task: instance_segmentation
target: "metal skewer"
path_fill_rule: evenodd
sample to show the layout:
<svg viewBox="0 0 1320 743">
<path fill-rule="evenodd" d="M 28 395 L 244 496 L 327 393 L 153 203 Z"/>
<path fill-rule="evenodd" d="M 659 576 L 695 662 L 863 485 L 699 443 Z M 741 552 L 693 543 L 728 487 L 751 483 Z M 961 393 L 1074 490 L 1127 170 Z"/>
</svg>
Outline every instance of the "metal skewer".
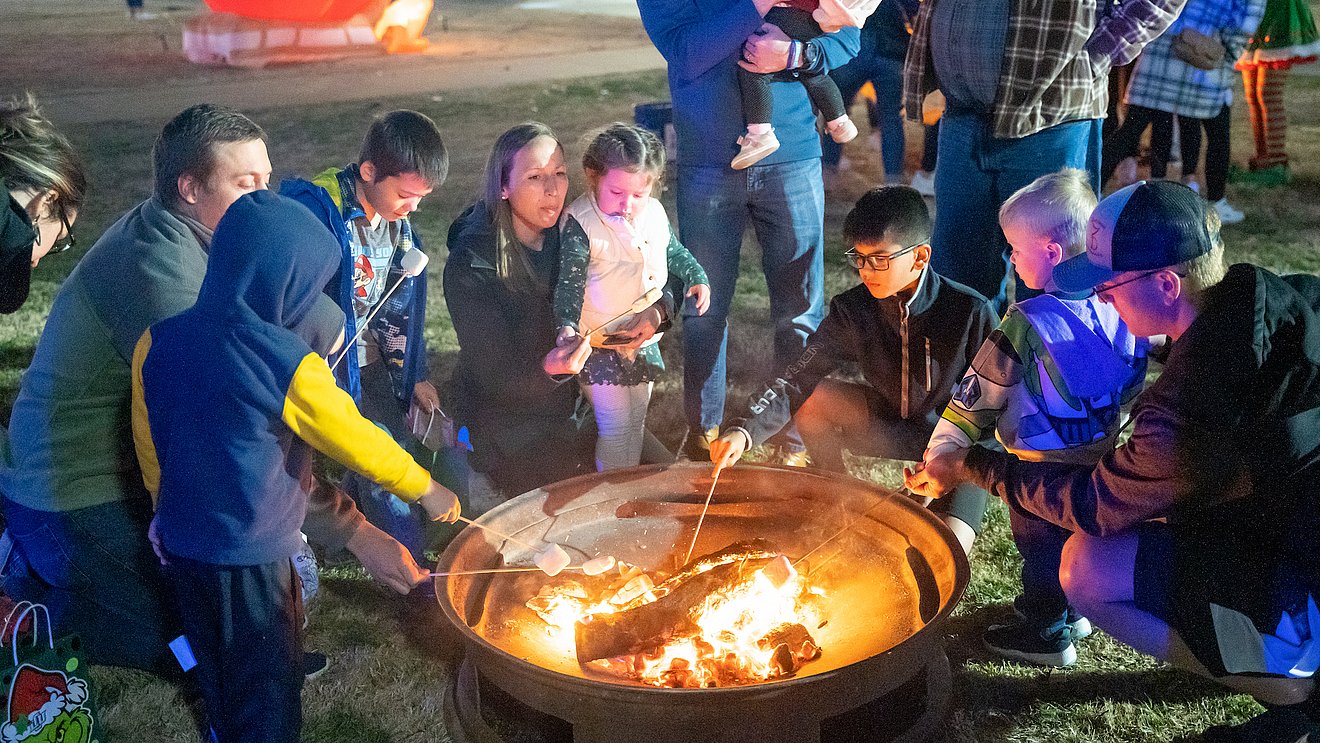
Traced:
<svg viewBox="0 0 1320 743">
<path fill-rule="evenodd" d="M 405 279 L 417 277 L 428 263 L 428 257 L 419 249 L 411 249 L 405 253 L 401 262 L 402 274 L 389 289 L 381 297 L 369 313 L 363 318 L 353 338 L 347 343 L 331 368 L 333 373 L 340 364 L 356 347 L 358 341 L 366 330 L 375 314 L 385 305 L 386 301 Z"/>
<path fill-rule="evenodd" d="M 543 572 L 540 568 L 534 567 L 510 567 L 508 568 L 496 568 L 464 571 L 432 572 L 428 573 L 428 577 L 433 578 L 456 576 L 509 573 L 538 572 Z M 562 569 L 565 571 L 572 570 L 582 570 L 582 566 L 569 566 Z"/>
<path fill-rule="evenodd" d="M 660 299 L 662 293 L 659 288 L 652 288 L 632 303 L 629 308 L 610 319 L 587 332 L 582 334 L 584 338 L 598 332 L 626 315 L 639 313 L 646 309 Z"/>
<path fill-rule="evenodd" d="M 829 543 L 851 529 L 863 520 L 869 513 L 888 501 L 903 490 L 894 490 L 883 496 L 875 503 L 864 511 L 835 533 L 821 542 L 815 547 L 795 560 L 792 564 L 795 567 L 801 563 L 812 554 L 816 552 L 822 547 Z"/>
<path fill-rule="evenodd" d="M 682 564 L 685 565 L 689 562 L 703 524 L 705 516 L 709 508 L 718 480 L 723 468 L 717 470 L 713 478 L 712 484 L 706 498 L 695 530 L 685 558 Z"/>
<path fill-rule="evenodd" d="M 505 539 L 509 541 L 527 548 L 536 553 L 541 549 L 529 543 L 495 529 L 491 527 L 460 515 L 457 518 L 458 520 L 489 532 Z"/>
</svg>

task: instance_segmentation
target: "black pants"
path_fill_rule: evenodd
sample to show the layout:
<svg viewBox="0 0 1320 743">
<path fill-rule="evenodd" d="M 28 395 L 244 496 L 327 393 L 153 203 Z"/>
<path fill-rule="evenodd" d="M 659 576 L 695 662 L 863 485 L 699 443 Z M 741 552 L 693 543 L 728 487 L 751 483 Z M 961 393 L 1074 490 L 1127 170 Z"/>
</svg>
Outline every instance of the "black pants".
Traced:
<svg viewBox="0 0 1320 743">
<path fill-rule="evenodd" d="M 228 566 L 203 563 L 172 556 L 164 571 L 176 591 L 184 630 L 198 665 L 190 672 L 197 680 L 218 743 L 298 743 L 301 726 L 301 692 L 304 680 L 302 665 L 302 610 L 297 576 L 289 558 L 257 566 Z"/>
<path fill-rule="evenodd" d="M 1214 202 L 1224 198 L 1230 161 L 1231 107 L 1225 105 L 1215 117 L 1208 119 L 1198 119 L 1178 116 L 1183 173 L 1184 178 L 1198 171 L 1202 129 L 1204 129 L 1207 146 L 1205 158 L 1205 196 L 1209 201 Z"/>
<path fill-rule="evenodd" d="M 762 74 L 750 72 L 740 67 L 738 73 L 745 121 L 749 124 L 770 122 L 773 110 L 773 100 L 770 85 L 772 81 L 786 78 L 780 77 L 783 73 Z M 846 107 L 837 84 L 824 72 L 811 73 L 799 72 L 789 74 L 803 84 L 813 105 L 818 109 L 827 121 L 832 121 L 846 114 Z M 776 25 L 790 38 L 797 41 L 807 41 L 823 35 L 823 31 L 808 12 L 799 9 L 775 7 L 765 17 L 766 22 Z"/>
<path fill-rule="evenodd" d="M 1122 125 L 1109 136 L 1104 137 L 1101 172 L 1101 183 L 1107 181 L 1112 175 L 1119 162 L 1138 153 L 1141 137 L 1148 126 L 1152 127 L 1150 154 L 1150 170 L 1152 178 L 1162 179 L 1166 176 L 1172 138 L 1173 117 L 1171 113 L 1134 105 L 1130 105 Z"/>
</svg>

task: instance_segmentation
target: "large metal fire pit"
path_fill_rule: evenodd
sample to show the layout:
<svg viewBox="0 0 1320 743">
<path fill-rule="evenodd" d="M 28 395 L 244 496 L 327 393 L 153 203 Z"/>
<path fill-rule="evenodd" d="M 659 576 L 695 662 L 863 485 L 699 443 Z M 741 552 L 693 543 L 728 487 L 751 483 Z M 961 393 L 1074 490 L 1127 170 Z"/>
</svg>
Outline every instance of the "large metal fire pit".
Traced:
<svg viewBox="0 0 1320 743">
<path fill-rule="evenodd" d="M 940 628 L 968 584 L 968 566 L 954 536 L 930 512 L 900 495 L 851 478 L 792 468 L 743 465 L 724 471 L 693 554 L 708 553 L 740 540 L 762 537 L 793 558 L 809 553 L 810 581 L 827 592 L 824 627 L 811 629 L 824 654 L 793 677 L 741 687 L 669 690 L 586 673 L 576 661 L 573 648 L 551 642 L 545 623 L 523 604 L 549 580 L 538 572 L 440 578 L 436 590 L 443 611 L 463 638 L 470 668 L 524 704 L 572 724 L 575 743 L 690 741 L 808 742 L 820 740 L 822 722 L 919 682 L 923 715 L 896 740 L 919 740 L 928 736 L 947 714 L 950 676 Z M 606 553 L 649 570 L 673 571 L 684 558 L 709 484 L 709 465 L 649 466 L 582 476 L 522 495 L 483 515 L 478 521 L 533 545 L 559 543 L 578 561 Z M 438 562 L 438 571 L 476 570 L 533 562 L 529 549 L 470 526 L 455 538 Z"/>
</svg>

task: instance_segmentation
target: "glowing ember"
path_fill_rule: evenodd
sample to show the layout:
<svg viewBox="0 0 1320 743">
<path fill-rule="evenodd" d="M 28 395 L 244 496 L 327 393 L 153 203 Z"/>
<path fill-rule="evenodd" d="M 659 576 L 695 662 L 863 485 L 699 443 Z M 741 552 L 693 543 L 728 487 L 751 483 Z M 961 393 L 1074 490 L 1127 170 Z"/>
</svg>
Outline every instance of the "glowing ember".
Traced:
<svg viewBox="0 0 1320 743">
<path fill-rule="evenodd" d="M 761 567 L 750 572 L 734 571 L 736 579 L 709 592 L 683 613 L 675 616 L 661 639 L 635 653 L 589 661 L 585 667 L 656 686 L 691 688 L 734 686 L 790 676 L 821 653 L 809 631 L 823 625 L 819 600 L 825 593 L 809 585 L 805 576 L 793 569 L 787 557 L 760 558 Z M 654 602 L 667 593 L 664 580 L 657 589 L 656 581 L 637 567 L 619 563 L 616 571 L 583 581 L 567 580 L 546 586 L 526 604 L 546 622 L 551 643 L 572 650 L 578 624 L 603 615 L 620 614 Z"/>
</svg>

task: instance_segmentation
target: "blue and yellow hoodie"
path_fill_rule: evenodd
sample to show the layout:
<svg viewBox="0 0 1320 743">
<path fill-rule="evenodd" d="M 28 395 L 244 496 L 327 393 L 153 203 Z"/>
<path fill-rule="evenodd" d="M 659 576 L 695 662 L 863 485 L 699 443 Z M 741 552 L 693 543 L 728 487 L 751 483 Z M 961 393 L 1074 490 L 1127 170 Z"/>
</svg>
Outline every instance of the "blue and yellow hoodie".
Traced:
<svg viewBox="0 0 1320 743">
<path fill-rule="evenodd" d="M 133 433 L 145 485 L 157 500 L 158 534 L 169 553 L 201 562 L 226 565 L 257 565 L 288 558 L 299 545 L 313 447 L 409 501 L 421 497 L 430 485 L 429 475 L 382 430 L 361 417 L 352 398 L 338 387 L 326 363 L 293 328 L 304 317 L 338 267 L 339 251 L 333 238 L 306 208 L 272 192 L 258 191 L 239 198 L 217 226 L 197 303 L 185 312 L 152 325 L 137 344 L 133 360 Z"/>
</svg>

